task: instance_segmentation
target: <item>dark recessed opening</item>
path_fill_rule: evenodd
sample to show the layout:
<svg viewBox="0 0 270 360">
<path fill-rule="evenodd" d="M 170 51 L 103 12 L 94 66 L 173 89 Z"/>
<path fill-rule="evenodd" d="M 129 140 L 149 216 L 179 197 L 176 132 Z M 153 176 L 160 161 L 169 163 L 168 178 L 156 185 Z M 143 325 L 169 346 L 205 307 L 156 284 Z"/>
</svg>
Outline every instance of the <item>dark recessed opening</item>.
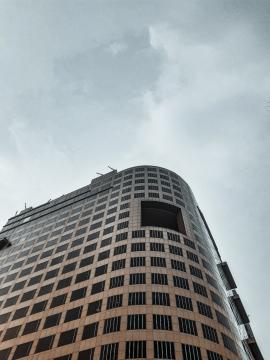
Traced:
<svg viewBox="0 0 270 360">
<path fill-rule="evenodd" d="M 162 227 L 180 232 L 186 235 L 186 232 L 182 214 L 181 209 L 173 205 L 161 202 L 151 201 L 141 201 L 141 226 L 151 226 Z"/>
<path fill-rule="evenodd" d="M 11 245 L 10 241 L 6 238 L 2 238 L 1 240 L 0 238 L 0 250 L 10 247 Z"/>
</svg>

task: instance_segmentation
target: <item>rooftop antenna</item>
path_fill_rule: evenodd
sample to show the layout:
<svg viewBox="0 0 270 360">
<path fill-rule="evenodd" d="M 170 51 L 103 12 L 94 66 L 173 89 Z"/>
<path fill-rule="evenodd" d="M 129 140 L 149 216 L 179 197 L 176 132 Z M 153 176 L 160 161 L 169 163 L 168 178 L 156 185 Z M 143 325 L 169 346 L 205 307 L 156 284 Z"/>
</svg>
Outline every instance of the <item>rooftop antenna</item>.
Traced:
<svg viewBox="0 0 270 360">
<path fill-rule="evenodd" d="M 117 170 L 107 165 L 107 167 L 113 171 L 115 171 Z"/>
<path fill-rule="evenodd" d="M 26 210 L 27 206 L 26 201 L 24 204 Z"/>
<path fill-rule="evenodd" d="M 105 175 L 104 174 L 97 172 L 95 173 L 101 176 Z"/>
</svg>

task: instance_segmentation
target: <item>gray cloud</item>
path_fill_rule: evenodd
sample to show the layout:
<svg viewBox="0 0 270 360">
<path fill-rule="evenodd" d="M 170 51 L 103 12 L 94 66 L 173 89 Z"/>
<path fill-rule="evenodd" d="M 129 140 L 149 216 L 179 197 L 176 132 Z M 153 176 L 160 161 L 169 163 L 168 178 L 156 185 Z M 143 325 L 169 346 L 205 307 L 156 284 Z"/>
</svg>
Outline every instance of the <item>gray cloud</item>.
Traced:
<svg viewBox="0 0 270 360">
<path fill-rule="evenodd" d="M 7 218 L 23 207 L 25 201 L 34 206 L 88 183 L 97 171 L 106 171 L 106 165 L 122 168 L 144 163 L 160 165 L 176 171 L 189 182 L 208 220 L 224 258 L 228 260 L 234 273 L 260 345 L 266 358 L 270 356 L 267 336 L 268 322 L 269 274 L 267 255 L 270 251 L 267 230 L 269 222 L 268 200 L 270 133 L 269 21 L 270 1 L 192 1 L 149 1 L 145 2 L 107 1 L 8 1 L 0 4 L 0 202 L 0 220 L 3 225 Z"/>
</svg>

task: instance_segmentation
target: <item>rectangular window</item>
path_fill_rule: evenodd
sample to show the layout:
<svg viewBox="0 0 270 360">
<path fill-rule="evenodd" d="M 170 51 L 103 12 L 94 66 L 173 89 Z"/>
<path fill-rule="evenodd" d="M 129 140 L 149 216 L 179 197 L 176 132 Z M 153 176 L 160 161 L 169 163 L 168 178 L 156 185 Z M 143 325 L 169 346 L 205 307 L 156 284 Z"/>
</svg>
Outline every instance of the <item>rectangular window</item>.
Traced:
<svg viewBox="0 0 270 360">
<path fill-rule="evenodd" d="M 33 321 L 26 323 L 23 331 L 22 335 L 24 335 L 36 332 L 36 330 L 37 332 L 41 321 L 42 320 L 36 320 L 34 321 Z"/>
<path fill-rule="evenodd" d="M 119 230 L 127 228 L 129 226 L 129 222 L 127 221 L 125 222 L 119 223 L 117 226 L 117 230 Z"/>
<path fill-rule="evenodd" d="M 17 326 L 7 329 L 4 336 L 2 341 L 4 342 L 5 341 L 13 339 L 17 337 L 19 333 L 21 326 L 20 324 L 19 326 Z"/>
<path fill-rule="evenodd" d="M 57 313 L 59 314 L 54 314 L 47 317 L 46 317 L 43 328 L 44 329 L 50 328 L 58 325 L 60 321 L 61 315 L 61 313 Z"/>
<path fill-rule="evenodd" d="M 87 287 L 85 287 L 72 291 L 70 299 L 70 301 L 75 301 L 79 299 L 84 298 L 86 295 Z"/>
<path fill-rule="evenodd" d="M 38 353 L 49 350 L 52 348 L 55 336 L 56 335 L 51 335 L 39 339 L 35 350 L 35 353 Z"/>
<path fill-rule="evenodd" d="M 146 315 L 144 314 L 131 314 L 133 315 L 128 315 L 127 320 L 127 330 L 145 329 L 146 329 Z"/>
<path fill-rule="evenodd" d="M 91 338 L 96 337 L 98 332 L 99 322 L 95 322 L 88 325 L 84 326 L 82 337 L 82 340 L 90 339 Z"/>
<path fill-rule="evenodd" d="M 76 275 L 75 282 L 75 284 L 81 282 L 88 280 L 90 277 L 90 271 L 86 271 L 81 273 L 80 273 Z"/>
<path fill-rule="evenodd" d="M 68 345 L 75 342 L 76 338 L 77 332 L 78 329 L 73 329 L 61 333 L 59 339 L 57 347 L 58 345 L 58 347 L 66 345 Z"/>
<path fill-rule="evenodd" d="M 216 310 L 215 309 L 217 320 L 217 321 L 228 329 L 230 330 L 231 329 L 229 321 L 223 314 Z"/>
<path fill-rule="evenodd" d="M 114 317 L 107 319 L 105 319 L 104 324 L 103 334 L 107 334 L 108 333 L 120 331 L 121 322 L 121 318 L 119 315 L 118 317 Z"/>
<path fill-rule="evenodd" d="M 175 349 L 174 344 L 173 342 L 161 341 L 154 341 L 154 358 L 159 359 L 175 359 Z"/>
<path fill-rule="evenodd" d="M 223 356 L 215 352 L 209 350 L 205 350 L 207 351 L 207 356 L 208 360 L 223 360 Z"/>
<path fill-rule="evenodd" d="M 178 317 L 179 325 L 180 332 L 188 334 L 197 336 L 198 335 L 197 330 L 196 323 L 195 321 L 184 318 Z"/>
<path fill-rule="evenodd" d="M 102 301 L 103 300 L 99 300 L 92 302 L 88 304 L 87 315 L 88 316 L 93 315 L 100 312 L 101 311 Z"/>
<path fill-rule="evenodd" d="M 96 283 L 92 285 L 91 295 L 96 294 L 100 292 L 104 291 L 105 285 L 105 281 L 101 281 L 101 282 Z"/>
<path fill-rule="evenodd" d="M 118 308 L 116 307 L 121 307 L 122 305 L 123 295 L 121 294 L 117 294 L 119 295 L 115 295 L 108 297 L 107 302 L 107 310 L 109 309 Z"/>
<path fill-rule="evenodd" d="M 162 231 L 154 230 L 150 230 L 150 237 L 155 238 L 163 238 L 163 233 Z"/>
<path fill-rule="evenodd" d="M 176 287 L 184 289 L 189 290 L 189 284 L 187 279 L 177 276 L 173 276 L 173 279 L 174 287 Z"/>
<path fill-rule="evenodd" d="M 152 273 L 151 276 L 152 284 L 167 285 L 168 285 L 168 279 L 167 274 L 157 273 Z"/>
<path fill-rule="evenodd" d="M 146 357 L 146 341 L 127 341 L 126 344 L 125 359 L 138 359 L 142 358 L 145 359 Z"/>
<path fill-rule="evenodd" d="M 53 298 L 52 299 L 51 303 L 50 308 L 52 308 L 65 304 L 66 299 L 67 297 L 67 293 L 65 294 L 59 295 Z"/>
<path fill-rule="evenodd" d="M 210 306 L 207 305 L 201 302 L 197 301 L 197 304 L 198 312 L 202 315 L 212 319 L 213 318 L 212 311 L 210 307 Z"/>
<path fill-rule="evenodd" d="M 169 245 L 169 249 L 170 253 L 175 254 L 173 255 L 183 256 L 183 252 L 181 248 L 173 245 Z"/>
<path fill-rule="evenodd" d="M 110 271 L 114 271 L 125 268 L 126 259 L 119 259 L 121 260 L 113 261 L 112 266 L 112 270 Z"/>
<path fill-rule="evenodd" d="M 203 279 L 203 275 L 201 270 L 196 267 L 195 267 L 191 265 L 188 267 L 190 267 L 190 271 L 191 275 L 195 276 L 201 279 Z"/>
<path fill-rule="evenodd" d="M 185 344 L 182 344 L 182 352 L 183 360 L 202 360 L 201 351 L 199 347 Z"/>
<path fill-rule="evenodd" d="M 146 305 L 146 293 L 144 292 L 132 292 L 134 293 L 129 293 L 128 304 L 129 306 L 136 305 Z"/>
<path fill-rule="evenodd" d="M 115 255 L 119 255 L 125 253 L 126 253 L 127 247 L 127 245 L 120 245 L 122 246 L 115 247 L 114 250 L 114 257 Z"/>
<path fill-rule="evenodd" d="M 145 251 L 145 243 L 132 243 L 131 246 L 131 250 L 132 252 L 137 251 Z"/>
<path fill-rule="evenodd" d="M 24 343 L 17 346 L 14 354 L 12 360 L 15 360 L 29 355 L 33 342 L 34 341 L 29 341 L 31 342 Z"/>
<path fill-rule="evenodd" d="M 184 244 L 189 247 L 195 249 L 196 249 L 195 244 L 194 242 L 186 238 L 184 238 Z"/>
<path fill-rule="evenodd" d="M 150 243 L 150 251 L 165 252 L 164 244 L 158 243 Z"/>
<path fill-rule="evenodd" d="M 105 250 L 107 251 L 104 251 L 100 253 L 99 253 L 98 257 L 98 261 L 104 260 L 108 258 L 109 258 L 110 254 L 110 250 Z"/>
<path fill-rule="evenodd" d="M 217 331 L 213 328 L 207 325 L 203 324 L 201 324 L 204 338 L 214 342 L 219 343 L 218 338 Z"/>
<path fill-rule="evenodd" d="M 134 230 L 136 231 L 132 231 L 132 238 L 144 238 L 145 236 L 145 230 Z"/>
<path fill-rule="evenodd" d="M 83 307 L 84 306 L 80 306 L 69 310 L 67 310 L 64 321 L 64 323 L 76 320 L 80 318 L 81 316 L 82 311 Z"/>
<path fill-rule="evenodd" d="M 179 308 L 185 309 L 186 310 L 193 311 L 193 307 L 191 298 L 185 297 L 186 296 L 175 295 L 176 301 L 176 306 Z"/>
<path fill-rule="evenodd" d="M 138 267 L 145 266 L 145 257 L 134 257 L 130 258 L 130 267 Z"/>
<path fill-rule="evenodd" d="M 94 356 L 95 348 L 91 348 L 91 349 L 84 350 L 79 352 L 77 360 L 93 360 L 94 358 Z M 62 359 L 65 360 L 71 360 L 71 358 L 69 359 Z M 57 360 L 56 358 L 55 360 Z M 60 358 L 59 360 L 61 360 Z"/>
<path fill-rule="evenodd" d="M 186 268 L 185 263 L 177 260 L 171 259 L 171 265 L 172 269 L 178 270 L 179 271 L 186 272 Z"/>
<path fill-rule="evenodd" d="M 199 259 L 197 255 L 187 250 L 186 252 L 187 256 L 188 259 L 197 263 L 199 263 Z"/>
<path fill-rule="evenodd" d="M 113 344 L 102 345 L 101 348 L 99 360 L 118 360 L 118 353 L 119 343 L 111 343 Z"/>
<path fill-rule="evenodd" d="M 110 289 L 113 288 L 120 287 L 124 285 L 124 275 L 119 275 L 121 276 L 117 276 L 110 279 Z"/>
<path fill-rule="evenodd" d="M 221 334 L 224 346 L 231 351 L 236 354 L 237 354 L 237 351 L 236 346 L 233 340 L 228 336 L 222 333 Z"/>
<path fill-rule="evenodd" d="M 29 306 L 21 308 L 20 308 L 16 310 L 13 316 L 12 320 L 16 320 L 22 318 L 24 318 L 26 315 L 28 311 L 29 307 Z"/>
<path fill-rule="evenodd" d="M 168 232 L 167 233 L 168 240 L 174 241 L 175 242 L 180 243 L 180 235 Z"/>
<path fill-rule="evenodd" d="M 117 242 L 125 240 L 128 238 L 128 232 L 124 232 L 124 233 L 117 234 L 115 240 Z"/>
<path fill-rule="evenodd" d="M 95 275 L 94 275 L 95 277 L 100 276 L 107 273 L 108 264 L 106 264 L 101 266 L 100 266 L 95 269 Z"/>
<path fill-rule="evenodd" d="M 157 257 L 151 257 L 151 266 L 164 267 L 166 267 L 166 260 L 165 258 Z"/>
<path fill-rule="evenodd" d="M 154 292 L 152 292 L 152 305 L 159 305 L 166 306 L 170 306 L 170 298 L 168 293 Z"/>
<path fill-rule="evenodd" d="M 172 330 L 172 323 L 171 316 L 167 315 L 165 315 L 153 314 L 153 328 L 159 330 Z"/>
<path fill-rule="evenodd" d="M 112 242 L 112 237 L 108 237 L 110 238 L 107 238 L 101 241 L 101 243 L 100 247 L 104 247 L 110 245 Z"/>
<path fill-rule="evenodd" d="M 207 297 L 208 297 L 206 288 L 203 286 L 195 282 L 193 282 L 193 284 L 194 292 L 202 296 Z"/>
<path fill-rule="evenodd" d="M 133 273 L 135 274 L 130 274 L 129 284 L 131 285 L 140 284 L 145 284 L 146 282 L 146 274 L 144 273 Z"/>
</svg>

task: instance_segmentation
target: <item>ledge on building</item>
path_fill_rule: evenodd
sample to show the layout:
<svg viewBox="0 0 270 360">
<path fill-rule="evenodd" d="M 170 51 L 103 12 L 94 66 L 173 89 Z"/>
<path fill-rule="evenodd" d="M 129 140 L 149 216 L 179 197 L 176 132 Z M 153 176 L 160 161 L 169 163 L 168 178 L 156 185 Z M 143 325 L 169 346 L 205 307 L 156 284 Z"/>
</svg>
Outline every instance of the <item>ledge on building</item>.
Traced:
<svg viewBox="0 0 270 360">
<path fill-rule="evenodd" d="M 239 294 L 236 293 L 236 291 L 234 291 L 232 296 L 229 297 L 229 298 L 232 302 L 236 308 L 240 318 L 237 318 L 237 320 L 240 325 L 242 324 L 246 324 L 250 322 L 249 319 L 240 297 Z"/>
<path fill-rule="evenodd" d="M 220 273 L 225 275 L 226 280 L 224 283 L 225 286 L 227 290 L 231 290 L 237 288 L 237 286 L 234 279 L 232 274 L 227 263 L 228 262 L 222 262 L 217 265 Z"/>
</svg>

